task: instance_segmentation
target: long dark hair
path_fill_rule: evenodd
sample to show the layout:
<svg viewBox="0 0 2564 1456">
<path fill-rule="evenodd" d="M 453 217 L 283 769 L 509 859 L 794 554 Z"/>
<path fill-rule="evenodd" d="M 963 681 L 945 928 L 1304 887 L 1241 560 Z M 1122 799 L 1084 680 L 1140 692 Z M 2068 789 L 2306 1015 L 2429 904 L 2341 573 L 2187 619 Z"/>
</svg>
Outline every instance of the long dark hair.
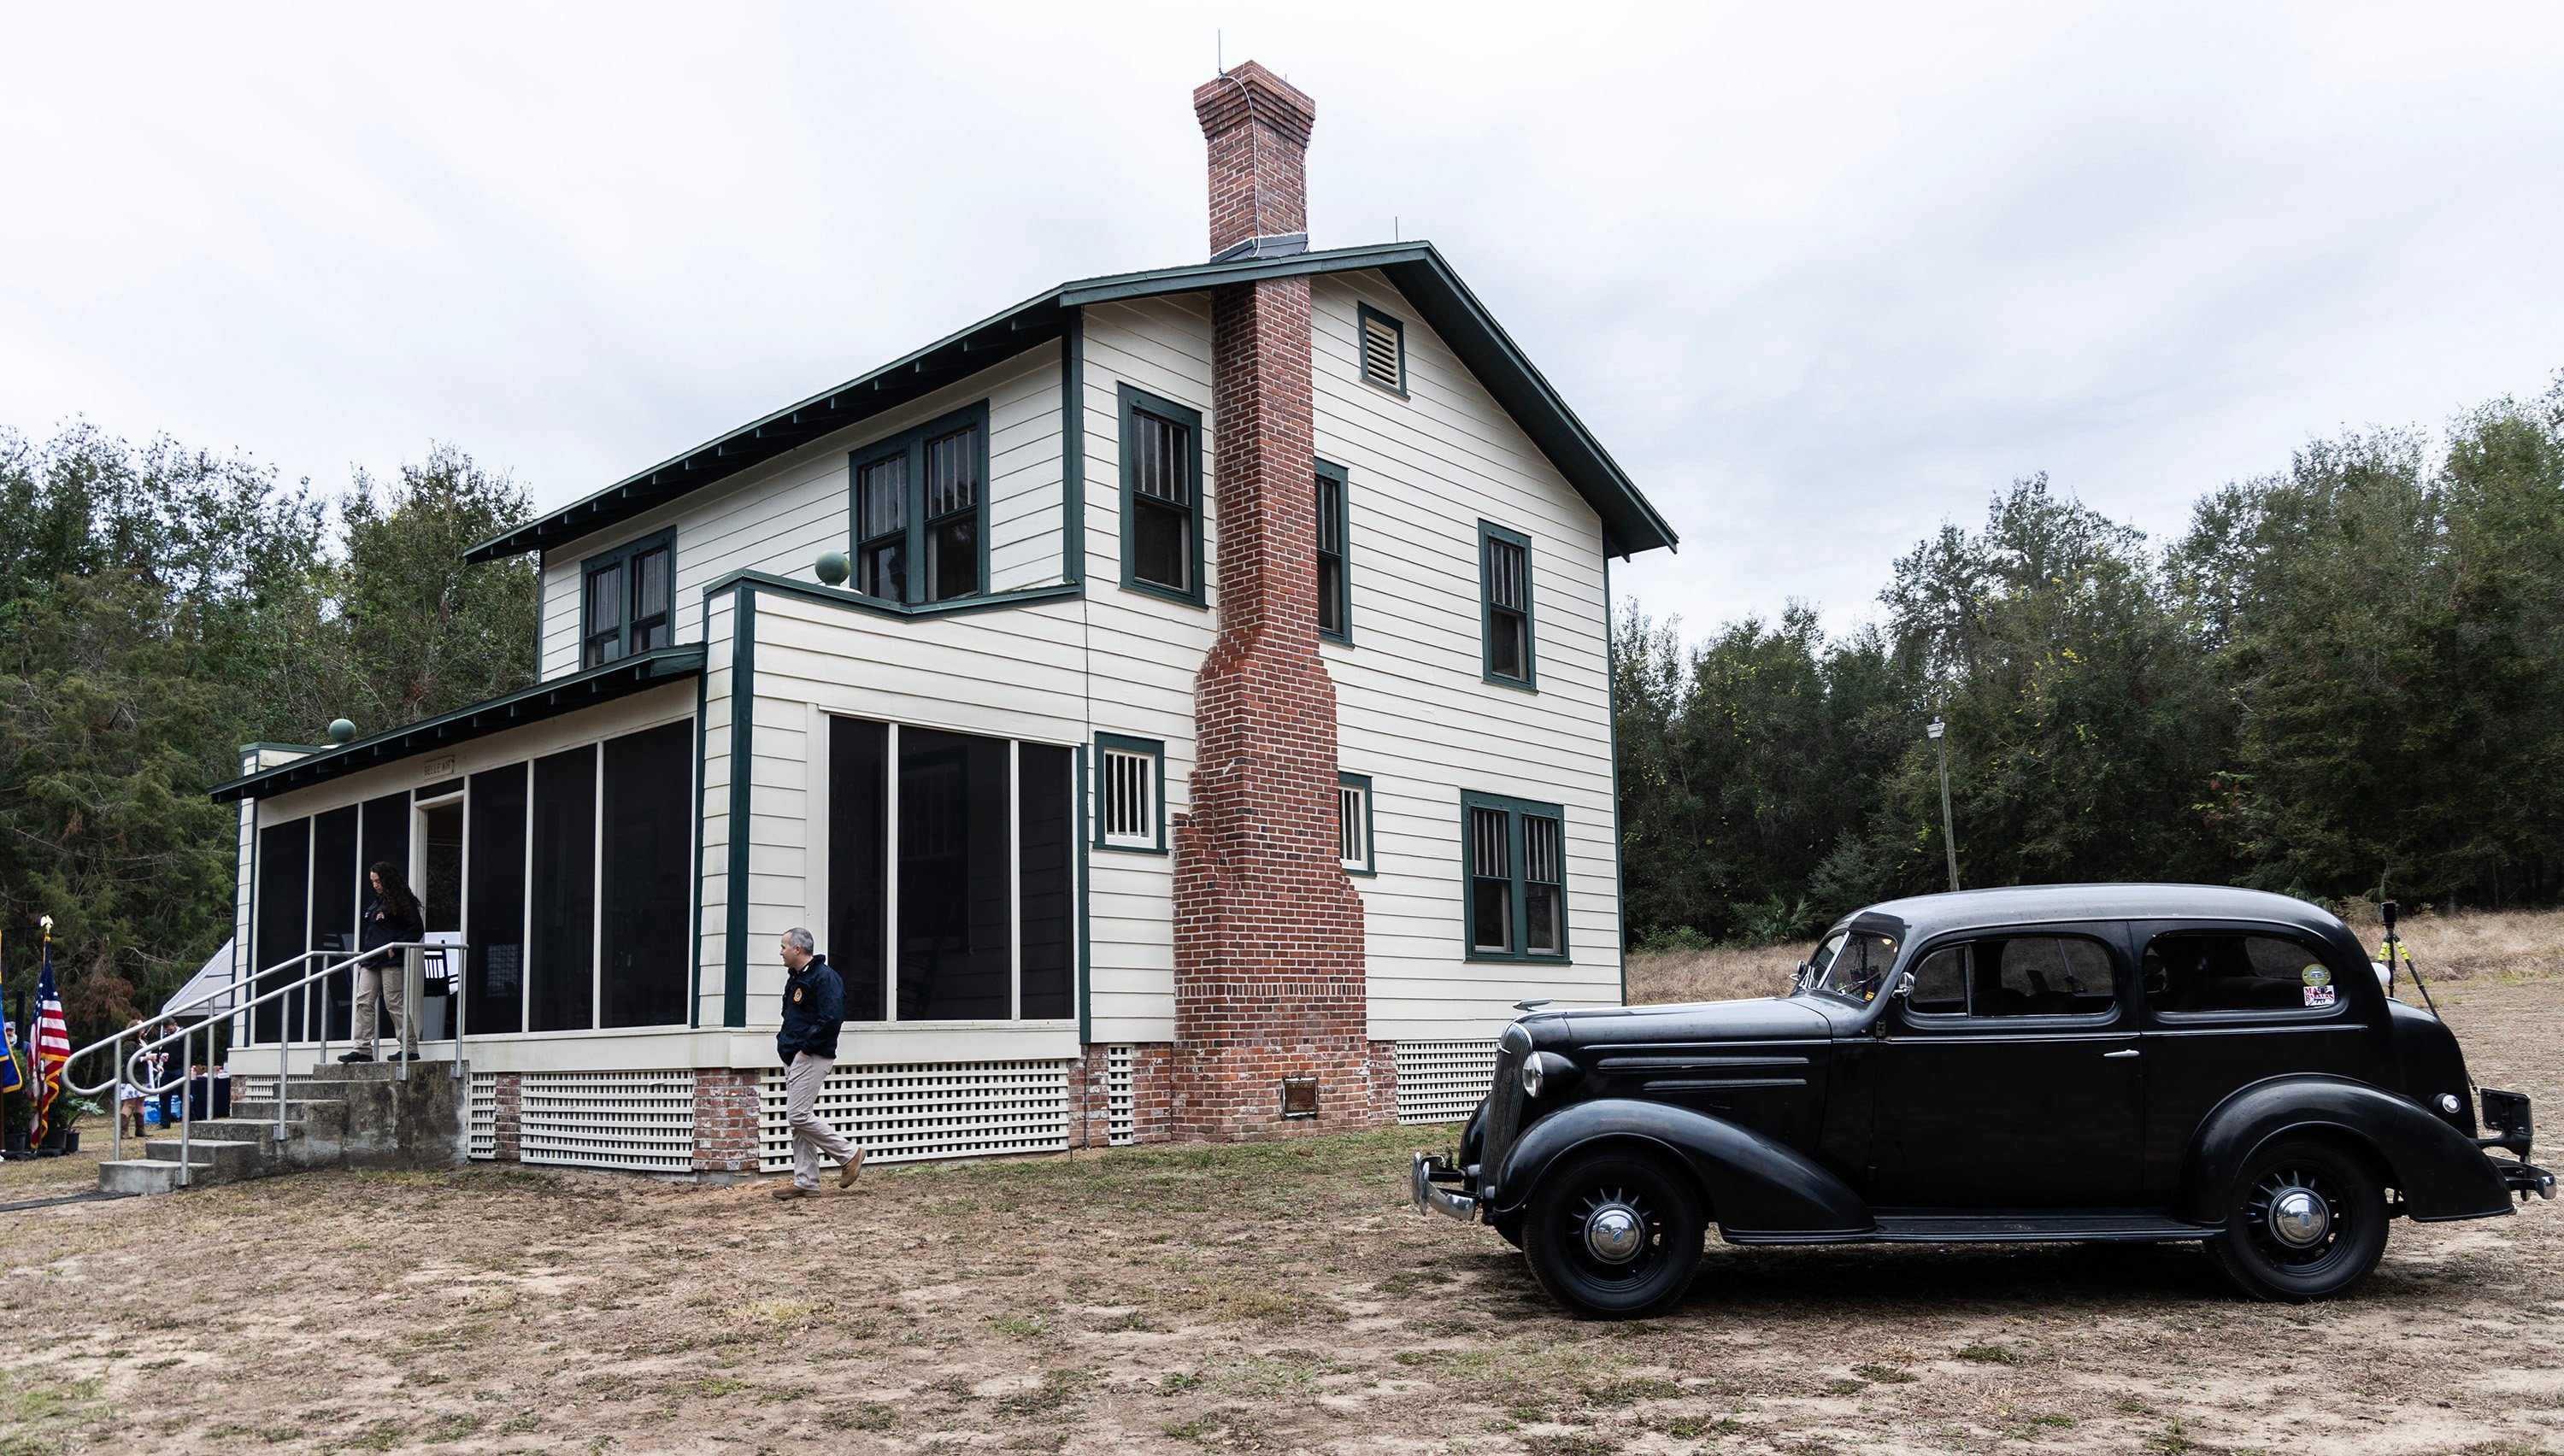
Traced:
<svg viewBox="0 0 2564 1456">
<path fill-rule="evenodd" d="M 404 919 L 421 913 L 419 903 L 401 876 L 388 861 L 377 861 L 368 868 L 368 874 L 378 880 L 381 887 L 379 897 L 385 910 L 394 916 Z"/>
</svg>

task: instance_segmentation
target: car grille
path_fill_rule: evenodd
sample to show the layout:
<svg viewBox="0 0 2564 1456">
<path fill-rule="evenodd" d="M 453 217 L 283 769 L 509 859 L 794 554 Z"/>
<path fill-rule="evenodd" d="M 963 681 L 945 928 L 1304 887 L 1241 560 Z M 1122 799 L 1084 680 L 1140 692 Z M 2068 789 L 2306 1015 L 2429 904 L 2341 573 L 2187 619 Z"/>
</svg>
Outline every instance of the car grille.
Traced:
<svg viewBox="0 0 2564 1456">
<path fill-rule="evenodd" d="M 1523 1098 L 1518 1072 L 1527 1053 L 1528 1037 L 1510 1027 L 1499 1043 L 1492 1084 L 1486 1101 L 1479 1155 L 1482 1168 L 1490 1175 L 1500 1166 L 1519 1129 Z"/>
</svg>

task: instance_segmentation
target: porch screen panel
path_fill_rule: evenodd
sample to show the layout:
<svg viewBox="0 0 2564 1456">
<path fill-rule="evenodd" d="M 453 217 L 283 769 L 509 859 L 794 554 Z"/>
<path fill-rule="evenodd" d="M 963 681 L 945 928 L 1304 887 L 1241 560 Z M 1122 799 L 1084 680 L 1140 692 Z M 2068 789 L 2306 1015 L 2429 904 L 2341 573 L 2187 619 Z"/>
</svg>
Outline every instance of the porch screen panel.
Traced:
<svg viewBox="0 0 2564 1456">
<path fill-rule="evenodd" d="M 366 870 L 379 863 L 386 863 L 415 893 L 418 887 L 411 883 L 410 840 L 411 794 L 400 792 L 367 800 L 361 807 L 361 838 L 360 865 Z M 359 911 L 372 892 L 359 873 L 357 902 Z"/>
<path fill-rule="evenodd" d="M 257 913 L 253 933 L 253 965 L 262 972 L 304 951 L 308 910 L 311 820 L 299 819 L 260 830 L 257 848 Z M 285 1016 L 282 1000 L 259 1005 L 251 1013 L 252 1040 L 273 1043 L 281 1039 Z M 291 965 L 258 978 L 255 992 L 262 993 L 290 982 L 302 967 Z"/>
<path fill-rule="evenodd" d="M 534 764 L 529 987 L 529 1030 L 537 1031 L 585 1030 L 593 1025 L 597 748 L 591 744 L 537 759 Z"/>
<path fill-rule="evenodd" d="M 690 914 L 696 890 L 692 875 L 695 726 L 691 719 L 607 740 L 603 746 L 602 990 L 599 1024 L 608 1027 L 683 1024 L 687 1019 L 685 1001 Z"/>
<path fill-rule="evenodd" d="M 1073 837 L 1071 749 L 1026 743 L 1018 748 L 1021 935 L 1020 1016 L 1027 1019 L 1066 1018 L 1073 1013 Z"/>
<path fill-rule="evenodd" d="M 360 900 L 357 893 L 359 809 L 351 805 L 315 816 L 312 868 L 312 948 L 331 953 L 325 960 L 314 960 L 311 969 L 337 962 L 356 948 L 356 924 Z M 349 1034 L 353 972 L 352 967 L 325 980 L 326 995 L 314 997 L 313 1008 L 326 1015 L 327 1033 L 332 1040 L 346 1040 Z"/>
<path fill-rule="evenodd" d="M 821 947 L 842 978 L 848 1020 L 878 1022 L 886 1019 L 886 779 L 887 729 L 884 724 L 839 717 L 830 719 L 828 942 Z"/>
<path fill-rule="evenodd" d="M 464 1016 L 467 1035 L 513 1034 L 523 1029 L 527 845 L 528 765 L 518 763 L 470 775 L 468 783 L 467 940 L 468 944 Z"/>
<path fill-rule="evenodd" d="M 900 1020 L 1009 1019 L 1012 971 L 1011 855 L 1006 740 L 904 727 L 899 751 L 899 953 L 897 991 Z"/>
<path fill-rule="evenodd" d="M 360 836 L 356 898 L 359 915 L 373 895 L 367 876 L 377 864 L 387 864 L 403 885 L 410 885 L 412 872 L 409 853 L 412 796 L 405 791 L 366 800 L 360 807 Z M 387 1007 L 377 1010 L 377 1030 L 386 1037 L 391 1033 Z M 418 1018 L 421 1009 L 413 1008 L 410 1015 Z"/>
</svg>

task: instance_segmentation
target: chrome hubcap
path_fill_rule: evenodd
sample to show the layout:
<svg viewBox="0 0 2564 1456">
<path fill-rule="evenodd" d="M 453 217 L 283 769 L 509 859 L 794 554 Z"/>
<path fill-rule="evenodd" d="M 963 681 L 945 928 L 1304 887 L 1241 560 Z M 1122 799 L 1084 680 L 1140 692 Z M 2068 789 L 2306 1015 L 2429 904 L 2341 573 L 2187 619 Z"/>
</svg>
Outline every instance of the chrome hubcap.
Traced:
<svg viewBox="0 0 2564 1456">
<path fill-rule="evenodd" d="M 2322 1241 L 2330 1226 L 2330 1210 L 2324 1199 L 2310 1188 L 2298 1187 L 2286 1190 L 2271 1200 L 2267 1223 L 2274 1238 L 2293 1248 L 2308 1248 Z"/>
<path fill-rule="evenodd" d="M 1635 1258 L 1643 1247 L 1645 1236 L 1643 1222 L 1635 1211 L 1623 1204 L 1611 1203 L 1597 1210 L 1588 1218 L 1585 1233 L 1588 1250 L 1599 1260 L 1607 1264 L 1621 1264 Z"/>
</svg>

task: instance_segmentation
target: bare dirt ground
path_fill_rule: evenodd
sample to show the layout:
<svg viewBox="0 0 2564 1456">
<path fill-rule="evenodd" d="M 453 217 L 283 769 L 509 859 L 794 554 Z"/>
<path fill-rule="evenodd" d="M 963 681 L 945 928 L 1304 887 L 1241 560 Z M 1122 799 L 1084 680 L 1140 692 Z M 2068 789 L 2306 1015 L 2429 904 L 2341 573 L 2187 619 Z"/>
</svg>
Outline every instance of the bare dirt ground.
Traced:
<svg viewBox="0 0 2564 1456">
<path fill-rule="evenodd" d="M 1714 1244 L 1692 1297 L 1670 1318 L 1617 1327 L 1562 1319 L 1493 1232 L 1420 1219 L 1403 1202 L 1404 1153 L 1448 1135 L 1410 1129 L 1245 1147 L 1141 1149 L 1004 1163 L 869 1170 L 852 1193 L 778 1204 L 763 1192 L 482 1166 L 454 1174 L 322 1175 L 0 1215 L 0 1456 L 63 1452 L 703 1452 L 934 1450 L 1461 1452 L 2513 1452 L 2564 1451 L 2564 1204 L 2482 1223 L 2395 1228 L 2384 1267 L 2350 1300 L 2304 1309 L 2241 1303 L 2190 1248 L 1740 1249 Z M 2481 1079 L 2564 1107 L 2564 979 L 2453 978 L 2443 999 Z M 80 1185 L 83 1168 L 63 1159 L 6 1168 L 0 1202 Z"/>
</svg>

